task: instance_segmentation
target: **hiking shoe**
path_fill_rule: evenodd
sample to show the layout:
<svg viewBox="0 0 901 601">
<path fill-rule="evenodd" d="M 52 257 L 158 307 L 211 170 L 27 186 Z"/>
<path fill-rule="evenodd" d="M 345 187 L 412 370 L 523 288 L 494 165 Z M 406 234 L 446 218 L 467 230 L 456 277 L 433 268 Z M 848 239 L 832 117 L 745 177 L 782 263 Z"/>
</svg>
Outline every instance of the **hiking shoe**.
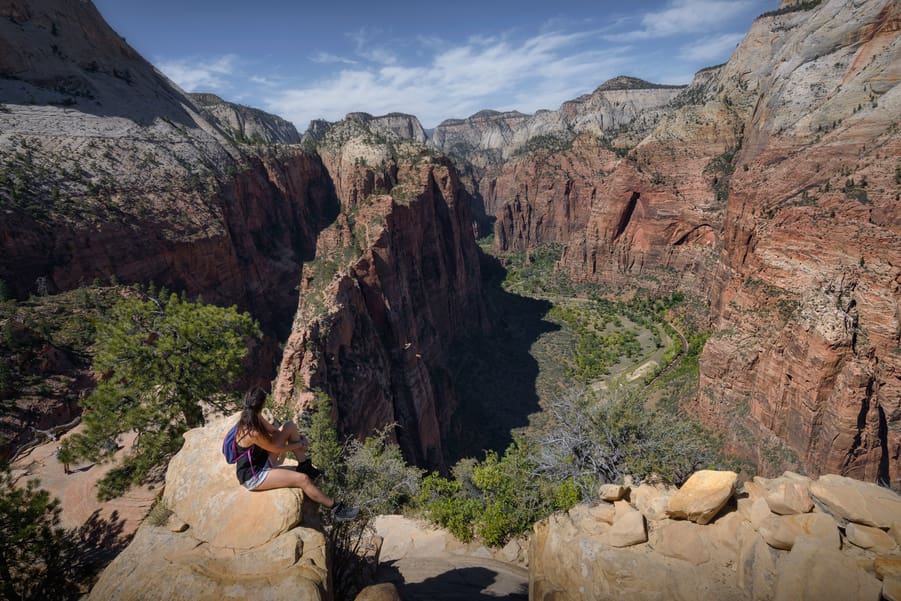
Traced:
<svg viewBox="0 0 901 601">
<path fill-rule="evenodd" d="M 341 502 L 336 502 L 334 506 L 330 509 L 333 519 L 337 522 L 343 522 L 353 520 L 359 513 L 359 508 L 355 507 L 350 507 Z"/>
<path fill-rule="evenodd" d="M 314 481 L 318 478 L 324 474 L 324 471 L 317 468 L 313 465 L 310 459 L 307 459 L 302 462 L 298 464 L 295 468 L 297 472 L 303 473 L 309 476 Z"/>
</svg>

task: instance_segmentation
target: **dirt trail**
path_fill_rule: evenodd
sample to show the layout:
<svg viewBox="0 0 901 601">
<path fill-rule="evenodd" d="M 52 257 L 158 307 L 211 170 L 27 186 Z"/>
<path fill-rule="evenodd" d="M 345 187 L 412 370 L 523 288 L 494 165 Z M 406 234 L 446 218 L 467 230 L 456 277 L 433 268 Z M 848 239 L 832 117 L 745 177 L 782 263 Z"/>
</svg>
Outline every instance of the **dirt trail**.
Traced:
<svg viewBox="0 0 901 601">
<path fill-rule="evenodd" d="M 79 528 L 93 518 L 105 520 L 119 531 L 120 535 L 130 537 L 138 527 L 157 496 L 158 491 L 145 486 L 132 488 L 129 492 L 121 497 L 104 502 L 97 501 L 96 482 L 112 469 L 113 464 L 74 464 L 70 466 L 72 473 L 66 475 L 63 465 L 56 459 L 56 451 L 61 441 L 50 440 L 33 448 L 17 457 L 10 465 L 12 473 L 18 484 L 22 486 L 29 480 L 38 479 L 41 487 L 60 500 L 62 509 L 60 525 L 65 528 Z M 134 433 L 120 438 L 123 449 L 131 445 Z M 61 438 L 65 438 L 83 429 L 84 425 L 79 425 Z"/>
</svg>

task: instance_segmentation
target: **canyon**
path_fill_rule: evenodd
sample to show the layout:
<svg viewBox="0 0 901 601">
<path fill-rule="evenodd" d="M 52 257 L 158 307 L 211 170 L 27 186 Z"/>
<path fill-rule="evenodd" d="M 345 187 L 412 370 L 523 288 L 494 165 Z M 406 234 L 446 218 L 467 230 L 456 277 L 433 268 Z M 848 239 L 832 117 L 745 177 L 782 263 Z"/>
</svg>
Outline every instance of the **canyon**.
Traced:
<svg viewBox="0 0 901 601">
<path fill-rule="evenodd" d="M 762 473 L 801 466 L 812 474 L 830 471 L 899 486 L 901 394 L 898 151 L 899 13 L 892 2 L 791 4 L 758 19 L 727 63 L 700 71 L 689 86 L 663 86 L 619 76 L 556 109 L 529 114 L 489 111 L 443 122 L 428 136 L 414 115 L 351 113 L 339 124 L 315 120 L 302 137 L 283 119 L 206 94 L 185 95 L 117 36 L 89 3 L 61 10 L 48 1 L 4 4 L 0 69 L 4 218 L 0 224 L 0 276 L 17 296 L 71 289 L 96 279 L 155 283 L 249 310 L 273 337 L 287 341 L 274 387 L 277 402 L 303 409 L 317 387 L 334 395 L 343 432 L 360 434 L 398 421 L 407 457 L 432 466 L 446 466 L 442 438 L 450 435 L 457 403 L 445 349 L 461 332 L 491 332 L 492 314 L 481 289 L 479 254 L 471 234 L 493 232 L 497 252 L 527 251 L 552 243 L 563 248 L 557 268 L 574 280 L 599 284 L 614 294 L 685 292 L 695 301 L 712 334 L 701 358 L 700 392 L 685 408 L 726 435 L 728 448 L 753 459 Z"/>
</svg>

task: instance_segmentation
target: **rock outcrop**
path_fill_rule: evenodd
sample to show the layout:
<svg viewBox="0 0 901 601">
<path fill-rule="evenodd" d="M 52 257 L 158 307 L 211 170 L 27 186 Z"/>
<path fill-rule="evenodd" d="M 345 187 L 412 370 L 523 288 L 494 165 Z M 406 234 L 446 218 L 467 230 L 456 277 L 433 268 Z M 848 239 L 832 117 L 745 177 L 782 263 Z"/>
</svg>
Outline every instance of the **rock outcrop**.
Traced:
<svg viewBox="0 0 901 601">
<path fill-rule="evenodd" d="M 448 349 L 454 338 L 467 332 L 484 331 L 490 327 L 487 309 L 482 298 L 479 253 L 472 234 L 468 199 L 451 163 L 415 143 L 394 136 L 393 155 L 387 145 L 373 142 L 367 121 L 354 118 L 332 127 L 319 144 L 319 150 L 336 186 L 343 209 L 336 222 L 320 235 L 315 260 L 304 266 L 300 304 L 275 387 L 275 402 L 303 409 L 309 403 L 312 389 L 322 389 L 335 400 L 339 430 L 361 436 L 396 422 L 398 441 L 407 459 L 420 465 L 445 466 L 444 440 L 454 430 L 457 399 L 448 363 Z"/>
<path fill-rule="evenodd" d="M 272 144 L 276 143 L 287 144 L 300 143 L 301 137 L 294 125 L 281 117 L 251 107 L 228 102 L 214 94 L 206 93 L 192 93 L 188 95 L 202 110 L 208 116 L 213 118 L 223 130 L 229 133 L 231 138 L 237 142 L 260 144 Z"/>
<path fill-rule="evenodd" d="M 167 520 L 159 520 L 156 525 L 147 520 L 142 524 L 131 543 L 102 573 L 89 598 L 102 601 L 139 599 L 152 600 L 234 600 L 261 597 L 274 600 L 330 600 L 326 539 L 319 528 L 315 504 L 305 502 L 299 490 L 285 489 L 250 493 L 237 483 L 234 466 L 225 462 L 220 451 L 222 435 L 237 418 L 233 416 L 213 420 L 204 427 L 186 432 L 184 446 L 169 464 L 164 493 L 160 503 L 171 512 Z"/>
<path fill-rule="evenodd" d="M 196 104 L 134 51 L 103 20 L 92 4 L 42 0 L 35 2 L 9 2 L 0 7 L 0 191 L 0 276 L 19 299 L 35 292 L 39 278 L 46 294 L 113 277 L 121 282 L 150 281 L 219 303 L 233 304 L 251 310 L 269 332 L 289 322 L 298 300 L 294 288 L 302 259 L 311 254 L 335 196 L 320 159 L 295 149 L 254 148 L 236 145 L 217 121 L 198 111 Z"/>
<path fill-rule="evenodd" d="M 835 517 L 825 505 L 812 507 L 813 511 L 784 517 L 766 510 L 761 522 L 755 522 L 752 506 L 770 492 L 789 482 L 812 489 L 825 484 L 838 496 L 853 495 L 861 512 L 868 515 L 885 507 L 901 517 L 901 496 L 872 485 L 862 493 L 859 482 L 835 476 L 823 476 L 819 481 L 789 473 L 775 479 L 756 478 L 733 496 L 735 473 L 708 474 L 708 481 L 718 480 L 728 503 L 707 525 L 682 520 L 658 519 L 643 514 L 635 495 L 645 484 L 630 492 L 631 503 L 617 501 L 613 525 L 609 525 L 612 504 L 580 505 L 564 514 L 557 514 L 535 525 L 530 551 L 530 599 L 537 601 L 553 600 L 674 599 L 684 600 L 701 599 L 747 600 L 766 599 L 853 599 L 878 601 L 881 595 L 888 599 L 895 584 L 891 566 L 897 559 L 898 547 L 894 542 L 877 550 L 856 545 L 857 529 L 867 526 Z M 636 514 L 647 518 L 648 535 L 643 539 L 637 536 L 633 545 L 623 545 L 616 525 Z M 661 495 L 678 504 L 682 491 L 660 490 Z M 884 527 L 875 529 L 889 539 Z"/>
</svg>

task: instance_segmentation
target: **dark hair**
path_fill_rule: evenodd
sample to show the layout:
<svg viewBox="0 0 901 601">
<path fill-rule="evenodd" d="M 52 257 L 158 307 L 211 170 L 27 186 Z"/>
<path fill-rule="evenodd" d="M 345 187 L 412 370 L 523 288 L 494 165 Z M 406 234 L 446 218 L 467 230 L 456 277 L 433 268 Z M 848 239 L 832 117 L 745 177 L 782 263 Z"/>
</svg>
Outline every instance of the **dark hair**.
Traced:
<svg viewBox="0 0 901 601">
<path fill-rule="evenodd" d="M 239 438 L 242 438 L 251 432 L 255 432 L 262 435 L 266 438 L 271 440 L 271 434 L 262 424 L 260 414 L 264 406 L 266 398 L 266 394 L 260 387 L 255 387 L 246 393 L 244 397 L 243 408 L 239 421 L 238 428 Z"/>
</svg>

